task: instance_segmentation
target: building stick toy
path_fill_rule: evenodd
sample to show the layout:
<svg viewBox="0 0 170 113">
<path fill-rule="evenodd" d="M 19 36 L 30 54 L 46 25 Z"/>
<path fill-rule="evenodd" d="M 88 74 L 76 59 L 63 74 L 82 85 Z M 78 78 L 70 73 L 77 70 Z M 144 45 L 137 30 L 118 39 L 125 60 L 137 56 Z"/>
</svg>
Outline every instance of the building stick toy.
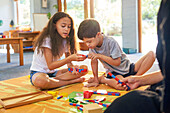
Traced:
<svg viewBox="0 0 170 113">
<path fill-rule="evenodd" d="M 77 72 L 87 72 L 87 69 L 81 69 L 75 68 Z M 73 72 L 73 68 L 68 68 L 69 73 L 70 72 Z"/>
<path fill-rule="evenodd" d="M 87 102 L 91 102 L 96 103 L 105 107 L 109 107 L 110 105 L 102 103 L 98 101 L 92 100 L 86 100 Z"/>
<path fill-rule="evenodd" d="M 85 91 L 83 92 L 84 98 L 89 98 L 93 95 L 91 94 L 94 94 L 107 95 L 119 96 L 122 95 L 118 92 L 112 92 L 100 93 L 96 91 Z"/>
<path fill-rule="evenodd" d="M 127 91 L 131 89 L 130 88 L 126 83 L 122 82 L 115 76 L 110 72 L 108 74 L 112 77 L 117 81 L 119 81 L 117 82 L 123 85 L 123 86 L 126 85 L 127 89 Z"/>
<path fill-rule="evenodd" d="M 60 95 L 62 96 L 57 97 L 57 99 L 60 99 L 64 96 Z"/>
<path fill-rule="evenodd" d="M 77 109 L 81 111 L 83 111 L 83 108 L 78 106 Z"/>
<path fill-rule="evenodd" d="M 88 55 L 81 55 L 82 57 L 86 56 L 84 57 L 88 58 Z"/>
<path fill-rule="evenodd" d="M 73 103 L 69 103 L 69 105 L 82 107 L 84 106 L 79 104 Z"/>
<path fill-rule="evenodd" d="M 120 96 L 121 94 L 118 92 L 111 92 L 103 93 L 99 93 L 96 91 L 94 91 L 93 94 L 108 95 Z"/>
</svg>

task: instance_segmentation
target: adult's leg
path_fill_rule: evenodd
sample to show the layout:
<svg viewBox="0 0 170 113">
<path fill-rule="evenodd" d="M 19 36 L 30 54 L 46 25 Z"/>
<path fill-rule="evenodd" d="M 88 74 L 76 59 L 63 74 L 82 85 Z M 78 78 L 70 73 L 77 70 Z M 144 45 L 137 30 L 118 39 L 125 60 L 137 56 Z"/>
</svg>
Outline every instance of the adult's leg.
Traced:
<svg viewBox="0 0 170 113">
<path fill-rule="evenodd" d="M 35 73 L 33 77 L 32 78 L 32 82 L 34 85 L 35 86 L 41 89 L 49 89 L 59 87 L 70 84 L 74 83 L 83 82 L 84 80 L 84 78 L 78 78 L 71 80 L 66 81 L 54 79 L 55 78 L 50 78 L 47 74 L 43 73 Z"/>
<path fill-rule="evenodd" d="M 170 25 L 170 0 L 162 0 L 160 8 L 158 14 L 157 24 L 158 36 L 158 40 L 157 51 L 156 53 L 159 64 L 162 74 L 163 75 L 165 76 L 164 83 L 165 88 L 163 98 L 164 98 L 163 102 L 163 108 L 165 113 L 170 113 L 170 107 L 169 109 L 170 103 L 170 65 L 169 67 L 170 63 Z"/>
<path fill-rule="evenodd" d="M 149 52 L 141 58 L 135 63 L 135 67 L 134 71 L 138 73 L 135 75 L 142 75 L 151 68 L 155 60 L 155 56 L 154 52 L 151 51 Z"/>
<path fill-rule="evenodd" d="M 154 92 L 148 91 L 141 91 L 135 90 L 137 91 L 133 91 L 126 94 L 121 97 L 118 98 L 114 101 L 112 103 L 105 111 L 104 113 L 161 113 L 159 108 L 160 104 L 160 102 L 158 94 Z"/>
</svg>

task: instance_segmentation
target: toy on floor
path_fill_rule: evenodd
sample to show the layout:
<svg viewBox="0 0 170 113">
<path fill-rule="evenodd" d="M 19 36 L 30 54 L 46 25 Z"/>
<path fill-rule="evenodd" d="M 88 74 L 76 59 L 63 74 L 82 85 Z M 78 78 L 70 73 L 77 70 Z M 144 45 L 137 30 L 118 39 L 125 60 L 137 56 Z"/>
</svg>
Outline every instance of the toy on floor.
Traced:
<svg viewBox="0 0 170 113">
<path fill-rule="evenodd" d="M 101 93 L 97 91 L 85 91 L 83 92 L 84 98 L 90 98 L 92 95 L 93 94 L 108 95 L 119 96 L 120 96 L 120 93 L 118 92 L 109 92 L 107 91 L 103 93 Z"/>
<path fill-rule="evenodd" d="M 75 98 L 71 98 L 70 97 L 69 102 L 74 103 L 78 103 L 78 100 L 74 99 Z"/>
<path fill-rule="evenodd" d="M 81 111 L 83 111 L 83 108 L 78 106 L 77 109 Z"/>
<path fill-rule="evenodd" d="M 105 107 L 109 107 L 111 105 L 109 104 L 110 105 L 102 103 L 96 100 L 86 100 L 87 102 L 91 102 L 96 103 Z"/>
<path fill-rule="evenodd" d="M 97 97 L 99 96 L 95 97 L 98 99 L 83 99 L 87 102 L 94 101 L 102 102 L 106 100 L 106 98 L 104 97 Z"/>
<path fill-rule="evenodd" d="M 60 99 L 64 96 L 60 95 L 62 96 L 58 96 L 57 99 Z"/>
<path fill-rule="evenodd" d="M 57 99 L 61 99 L 61 98 L 69 96 L 68 95 L 68 93 L 62 93 L 58 94 L 61 95 L 57 97 Z"/>
<path fill-rule="evenodd" d="M 93 92 L 94 91 L 83 91 L 83 94 L 84 98 L 90 98 L 92 96 Z"/>
<path fill-rule="evenodd" d="M 82 107 L 84 106 L 79 104 L 73 103 L 69 103 L 69 105 L 76 106 L 78 106 Z"/>
<path fill-rule="evenodd" d="M 51 96 L 56 97 L 58 92 L 56 91 L 47 91 L 47 93 L 53 95 Z"/>
<path fill-rule="evenodd" d="M 103 93 L 99 93 L 96 91 L 94 91 L 93 94 L 108 95 L 120 96 L 120 93 L 118 92 L 109 92 Z"/>
<path fill-rule="evenodd" d="M 83 113 L 103 113 L 102 110 L 103 107 L 95 103 L 91 104 L 88 104 L 83 106 Z"/>
<path fill-rule="evenodd" d="M 127 89 L 127 91 L 131 89 L 130 88 L 126 83 L 122 82 L 115 76 L 110 72 L 108 74 L 112 77 L 117 81 L 119 81 L 117 82 L 123 85 L 123 86 L 126 85 Z"/>
</svg>

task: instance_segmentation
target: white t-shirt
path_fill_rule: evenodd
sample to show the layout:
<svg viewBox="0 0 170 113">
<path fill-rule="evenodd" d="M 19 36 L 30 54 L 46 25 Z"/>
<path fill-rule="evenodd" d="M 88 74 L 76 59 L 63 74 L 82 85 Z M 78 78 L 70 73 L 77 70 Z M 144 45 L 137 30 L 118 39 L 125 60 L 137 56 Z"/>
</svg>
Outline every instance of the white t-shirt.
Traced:
<svg viewBox="0 0 170 113">
<path fill-rule="evenodd" d="M 49 69 L 46 62 L 44 55 L 40 50 L 38 54 L 37 51 L 37 47 L 36 47 L 33 55 L 33 59 L 32 64 L 30 68 L 31 71 L 36 71 L 46 73 L 53 73 L 57 70 L 56 69 L 52 70 L 49 70 Z M 60 57 L 56 57 L 54 58 L 53 56 L 53 61 L 55 61 L 59 60 L 59 59 L 63 54 L 63 53 L 68 51 L 68 49 L 66 45 L 66 40 L 64 40 L 63 43 L 64 47 L 60 52 Z M 50 39 L 48 36 L 46 39 L 45 37 L 43 44 L 42 43 L 41 47 L 46 47 L 50 49 L 51 49 L 51 46 Z"/>
<path fill-rule="evenodd" d="M 110 65 L 105 62 L 101 60 L 100 60 L 106 70 L 106 73 L 111 72 L 113 71 L 124 75 L 125 73 L 126 75 L 129 71 L 130 65 L 131 64 L 129 59 L 128 59 L 126 55 L 122 50 L 119 45 L 114 38 L 104 36 L 103 41 L 103 43 L 101 47 L 97 47 L 93 49 L 89 49 L 89 53 L 93 52 L 99 54 L 106 55 L 104 56 L 112 57 L 114 59 L 119 58 L 120 56 L 121 60 L 121 64 L 118 66 L 116 66 Z"/>
</svg>

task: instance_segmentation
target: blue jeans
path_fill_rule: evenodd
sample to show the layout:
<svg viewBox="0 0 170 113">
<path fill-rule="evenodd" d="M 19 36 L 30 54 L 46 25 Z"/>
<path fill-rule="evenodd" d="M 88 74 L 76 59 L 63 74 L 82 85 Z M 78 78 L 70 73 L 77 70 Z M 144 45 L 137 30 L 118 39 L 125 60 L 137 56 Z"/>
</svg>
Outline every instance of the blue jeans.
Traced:
<svg viewBox="0 0 170 113">
<path fill-rule="evenodd" d="M 32 85 L 34 85 L 32 81 L 32 78 L 35 73 L 41 73 L 37 71 L 32 71 L 31 69 L 30 76 L 30 81 Z M 58 71 L 53 72 L 55 73 L 45 73 L 50 77 L 55 77 Z"/>
</svg>

